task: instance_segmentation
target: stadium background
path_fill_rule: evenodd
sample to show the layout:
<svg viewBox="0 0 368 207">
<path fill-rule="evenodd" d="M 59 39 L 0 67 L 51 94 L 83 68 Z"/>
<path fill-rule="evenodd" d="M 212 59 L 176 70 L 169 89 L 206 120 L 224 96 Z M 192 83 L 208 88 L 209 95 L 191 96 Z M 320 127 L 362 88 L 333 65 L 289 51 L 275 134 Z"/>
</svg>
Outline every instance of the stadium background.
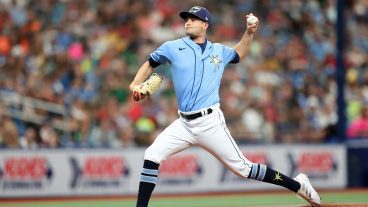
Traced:
<svg viewBox="0 0 368 207">
<path fill-rule="evenodd" d="M 149 53 L 165 41 L 184 35 L 183 22 L 178 16 L 179 11 L 195 5 L 202 5 L 209 9 L 213 17 L 209 38 L 213 42 L 221 42 L 231 47 L 239 40 L 244 30 L 244 15 L 251 12 L 260 18 L 260 26 L 249 55 L 241 64 L 229 65 L 224 74 L 221 92 L 222 100 L 221 104 L 230 130 L 238 143 L 245 146 L 243 152 L 262 162 L 283 163 L 285 171 L 291 175 L 299 170 L 306 170 L 317 176 L 314 181 L 319 188 L 368 187 L 368 165 L 364 160 L 368 155 L 368 55 L 368 3 L 363 0 L 346 1 L 344 7 L 345 22 L 344 57 L 346 77 L 345 93 L 346 113 L 346 137 L 338 136 L 336 64 L 336 37 L 337 6 L 334 0 L 291 1 L 257 0 L 199 1 L 142 0 L 138 1 L 118 0 L 99 1 L 43 0 L 1 0 L 0 5 L 0 181 L 2 188 L 1 198 L 38 196 L 47 196 L 53 183 L 66 174 L 80 182 L 93 178 L 97 185 L 108 180 L 113 187 L 119 180 L 119 187 L 110 189 L 100 188 L 74 191 L 65 187 L 63 195 L 103 195 L 109 192 L 116 195 L 134 194 L 135 187 L 124 185 L 125 179 L 133 183 L 137 173 L 133 169 L 142 167 L 140 160 L 145 147 L 149 145 L 160 131 L 177 118 L 177 110 L 168 67 L 162 66 L 156 70 L 165 76 L 165 81 L 159 93 L 140 103 L 131 101 L 128 87 L 137 69 L 147 58 Z M 197 169 L 207 169 L 204 163 L 213 162 L 209 169 L 222 170 L 210 157 L 194 150 L 173 161 L 194 163 Z M 184 188 L 174 184 L 184 177 L 175 167 L 166 167 L 172 185 L 166 191 L 179 192 Z M 109 165 L 92 165 L 105 162 L 122 167 L 120 174 L 114 174 Z M 202 192 L 221 191 L 221 184 L 204 189 L 196 189 Z M 186 167 L 185 176 L 200 175 L 197 171 Z M 324 185 L 337 177 L 341 178 L 335 186 Z M 240 187 L 229 191 L 253 190 L 248 187 Z M 33 195 L 34 189 L 38 189 L 40 193 Z M 208 181 L 204 177 L 198 184 Z M 107 168 L 99 171 L 95 168 Z"/>
</svg>

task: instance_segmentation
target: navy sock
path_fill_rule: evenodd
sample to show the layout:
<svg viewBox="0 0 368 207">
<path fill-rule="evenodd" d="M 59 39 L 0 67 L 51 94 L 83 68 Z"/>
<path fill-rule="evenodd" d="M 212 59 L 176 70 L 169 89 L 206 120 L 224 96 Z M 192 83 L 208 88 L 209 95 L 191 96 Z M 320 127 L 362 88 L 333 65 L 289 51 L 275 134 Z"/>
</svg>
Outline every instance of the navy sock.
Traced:
<svg viewBox="0 0 368 207">
<path fill-rule="evenodd" d="M 147 207 L 152 193 L 154 189 L 157 182 L 158 169 L 159 165 L 159 164 L 156 163 L 145 159 L 143 167 L 143 172 L 142 170 L 140 181 L 138 194 L 137 203 L 136 207 Z"/>
<path fill-rule="evenodd" d="M 262 164 L 253 163 L 253 165 L 248 178 L 249 178 L 277 185 L 282 186 L 296 193 L 300 188 L 300 183 L 291 178 L 279 172 L 278 172 L 267 166 Z"/>
</svg>

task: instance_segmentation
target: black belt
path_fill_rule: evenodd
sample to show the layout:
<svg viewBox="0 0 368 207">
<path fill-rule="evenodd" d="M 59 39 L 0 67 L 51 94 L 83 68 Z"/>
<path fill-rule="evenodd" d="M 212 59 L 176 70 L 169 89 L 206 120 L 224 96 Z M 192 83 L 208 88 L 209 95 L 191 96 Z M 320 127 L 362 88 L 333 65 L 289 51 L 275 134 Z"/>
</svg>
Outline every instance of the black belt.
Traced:
<svg viewBox="0 0 368 207">
<path fill-rule="evenodd" d="M 187 120 L 193 120 L 200 117 L 204 116 L 206 114 L 202 114 L 202 112 L 198 112 L 193 114 L 185 114 L 181 112 L 180 111 L 180 116 Z M 207 109 L 207 114 L 210 114 L 214 111 L 210 108 Z"/>
</svg>

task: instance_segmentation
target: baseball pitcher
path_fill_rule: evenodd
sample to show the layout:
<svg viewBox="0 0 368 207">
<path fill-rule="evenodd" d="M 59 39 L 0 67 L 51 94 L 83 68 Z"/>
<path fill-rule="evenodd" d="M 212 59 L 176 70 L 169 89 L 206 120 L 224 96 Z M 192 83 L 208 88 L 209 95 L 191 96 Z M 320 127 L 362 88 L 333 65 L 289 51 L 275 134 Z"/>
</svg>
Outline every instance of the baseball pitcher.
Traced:
<svg viewBox="0 0 368 207">
<path fill-rule="evenodd" d="M 247 14 L 246 30 L 240 41 L 232 48 L 216 43 L 210 42 L 206 37 L 207 30 L 211 24 L 211 15 L 205 7 L 195 6 L 189 10 L 181 12 L 179 16 L 185 20 L 186 37 L 164 43 L 151 54 L 149 58 L 140 68 L 130 86 L 134 100 L 138 101 L 155 92 L 158 88 L 162 79 L 157 74 L 151 75 L 152 71 L 161 64 L 169 63 L 171 67 L 172 77 L 178 105 L 179 118 L 170 125 L 157 137 L 153 143 L 145 152 L 143 169 L 141 175 L 137 202 L 136 207 L 147 207 L 148 203 L 157 181 L 160 163 L 168 157 L 193 145 L 199 146 L 211 153 L 230 170 L 237 175 L 244 178 L 253 179 L 282 186 L 294 192 L 313 206 L 319 206 L 320 202 L 319 196 L 309 181 L 308 177 L 304 174 L 300 174 L 293 179 L 262 164 L 254 163 L 244 157 L 227 128 L 223 113 L 220 108 L 219 87 L 226 64 L 235 64 L 244 59 L 248 52 L 253 40 L 253 36 L 257 29 L 259 22 L 257 17 L 252 14 Z"/>
</svg>

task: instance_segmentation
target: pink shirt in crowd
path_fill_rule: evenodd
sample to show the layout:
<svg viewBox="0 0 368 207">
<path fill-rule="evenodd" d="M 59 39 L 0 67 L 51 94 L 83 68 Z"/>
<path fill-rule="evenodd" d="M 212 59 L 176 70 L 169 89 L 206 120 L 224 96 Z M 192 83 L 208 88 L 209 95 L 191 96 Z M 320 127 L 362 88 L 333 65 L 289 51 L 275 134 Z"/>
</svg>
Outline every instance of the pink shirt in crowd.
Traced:
<svg viewBox="0 0 368 207">
<path fill-rule="evenodd" d="M 361 117 L 353 121 L 349 128 L 348 127 L 347 134 L 349 138 L 363 137 L 368 138 L 368 118 L 365 118 Z"/>
</svg>

